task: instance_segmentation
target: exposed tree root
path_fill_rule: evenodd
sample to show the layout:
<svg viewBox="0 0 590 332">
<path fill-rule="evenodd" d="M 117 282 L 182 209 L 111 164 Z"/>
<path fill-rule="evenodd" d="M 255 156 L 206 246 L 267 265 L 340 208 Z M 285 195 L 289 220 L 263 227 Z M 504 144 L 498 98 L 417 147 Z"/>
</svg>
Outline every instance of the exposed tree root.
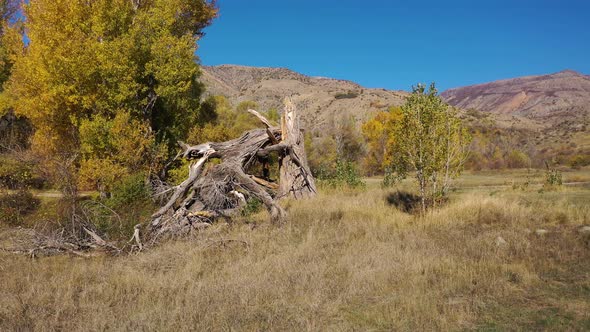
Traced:
<svg viewBox="0 0 590 332">
<path fill-rule="evenodd" d="M 248 198 L 255 198 L 261 201 L 269 213 L 271 222 L 281 224 L 287 219 L 287 212 L 277 203 L 280 198 L 291 196 L 295 198 L 301 198 L 315 195 L 316 191 L 315 183 L 308 166 L 303 143 L 303 136 L 300 129 L 296 110 L 290 99 L 286 99 L 281 128 L 273 127 L 265 117 L 253 110 L 248 111 L 263 123 L 265 128 L 248 131 L 239 138 L 225 142 L 210 142 L 193 146 L 180 142 L 183 151 L 182 157 L 191 161 L 188 178 L 177 186 L 168 200 L 152 217 L 152 221 L 147 230 L 147 236 L 152 244 L 164 236 L 173 236 L 186 234 L 195 229 L 199 229 L 219 218 L 230 218 L 241 211 Z M 268 179 L 250 174 L 255 163 L 262 163 L 272 153 L 277 153 L 279 157 L 279 183 L 274 183 Z M 219 163 L 206 168 L 206 163 L 213 158 L 221 159 Z"/>
<path fill-rule="evenodd" d="M 291 196 L 297 199 L 316 195 L 315 183 L 308 166 L 303 143 L 303 136 L 299 126 L 296 110 L 291 101 L 286 99 L 281 128 L 273 127 L 265 117 L 253 110 L 248 111 L 263 123 L 265 128 L 248 131 L 238 138 L 225 142 L 210 142 L 193 146 L 180 142 L 183 151 L 178 155 L 190 161 L 188 178 L 174 188 L 162 189 L 161 197 L 169 196 L 160 209 L 153 214 L 148 225 L 137 224 L 129 241 L 121 248 L 103 239 L 93 227 L 93 220 L 97 218 L 96 209 L 79 204 L 72 195 L 71 224 L 63 225 L 60 232 L 46 232 L 20 229 L 20 238 L 15 234 L 12 239 L 13 246 L 0 250 L 29 256 L 60 254 L 64 253 L 85 257 L 93 256 L 101 252 L 115 255 L 124 252 L 140 251 L 146 246 L 152 245 L 164 238 L 180 236 L 209 227 L 218 218 L 231 218 L 242 211 L 248 199 L 257 198 L 266 208 L 273 223 L 280 225 L 286 221 L 288 215 L 278 202 L 283 197 Z M 265 166 L 270 153 L 277 153 L 279 162 L 279 180 L 277 184 L 264 175 L 250 174 L 257 163 Z M 225 239 L 210 244 L 224 247 L 231 242 L 240 243 L 248 248 L 247 242 Z M 111 215 L 118 217 L 114 211 L 102 206 Z M 206 165 L 213 158 L 219 159 L 218 163 Z"/>
</svg>

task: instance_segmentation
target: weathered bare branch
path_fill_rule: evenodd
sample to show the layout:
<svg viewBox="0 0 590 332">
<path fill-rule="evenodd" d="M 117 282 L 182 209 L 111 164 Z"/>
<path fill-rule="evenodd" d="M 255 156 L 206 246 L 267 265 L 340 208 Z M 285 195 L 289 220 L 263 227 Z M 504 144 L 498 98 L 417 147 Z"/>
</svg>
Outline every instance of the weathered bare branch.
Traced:
<svg viewBox="0 0 590 332">
<path fill-rule="evenodd" d="M 258 112 L 254 110 L 250 109 L 247 111 L 251 114 L 252 114 L 258 118 L 266 127 L 266 131 L 273 145 L 274 144 L 278 144 L 279 142 L 277 139 L 271 131 L 272 125 L 271 125 L 269 120 Z"/>
<path fill-rule="evenodd" d="M 184 181 L 179 185 L 177 187 L 174 193 L 166 205 L 165 205 L 157 212 L 151 218 L 157 218 L 161 216 L 168 211 L 181 196 L 183 196 L 196 179 L 197 179 L 201 172 L 204 164 L 208 158 L 214 151 L 209 149 L 205 153 L 203 157 L 197 162 L 189 166 L 189 178 Z"/>
</svg>

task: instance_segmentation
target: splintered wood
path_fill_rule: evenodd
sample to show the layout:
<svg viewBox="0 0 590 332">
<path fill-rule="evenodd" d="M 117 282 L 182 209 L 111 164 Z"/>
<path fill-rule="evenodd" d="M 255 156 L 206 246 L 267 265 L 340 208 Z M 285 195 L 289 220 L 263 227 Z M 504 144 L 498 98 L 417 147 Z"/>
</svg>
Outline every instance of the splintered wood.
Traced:
<svg viewBox="0 0 590 332">
<path fill-rule="evenodd" d="M 203 224 L 208 224 L 221 217 L 227 218 L 239 213 L 249 199 L 255 198 L 261 201 L 269 212 L 271 221 L 279 224 L 285 221 L 287 216 L 285 210 L 278 204 L 278 200 L 285 197 L 302 198 L 316 195 L 315 182 L 308 165 L 304 147 L 303 137 L 296 108 L 290 98 L 285 98 L 285 105 L 280 128 L 273 127 L 270 121 L 254 110 L 247 111 L 259 119 L 265 128 L 247 131 L 239 138 L 224 142 L 209 142 L 193 146 L 178 142 L 183 150 L 182 157 L 191 161 L 188 178 L 177 186 L 168 200 L 152 217 L 152 221 L 148 231 L 150 238 L 154 241 L 161 236 L 186 234 L 192 230 L 202 228 Z M 263 176 L 251 174 L 253 168 L 258 164 L 266 166 L 270 153 L 278 153 L 279 167 L 279 179 L 277 183 Z M 218 163 L 206 165 L 213 158 L 219 159 Z"/>
</svg>

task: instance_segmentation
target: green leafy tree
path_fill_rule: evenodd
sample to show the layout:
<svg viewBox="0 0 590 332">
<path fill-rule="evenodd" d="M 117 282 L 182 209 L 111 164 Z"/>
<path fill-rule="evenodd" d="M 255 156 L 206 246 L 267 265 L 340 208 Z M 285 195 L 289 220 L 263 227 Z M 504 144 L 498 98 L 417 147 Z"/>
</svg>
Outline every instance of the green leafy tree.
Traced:
<svg viewBox="0 0 590 332">
<path fill-rule="evenodd" d="M 389 151 L 391 159 L 388 166 L 396 178 L 405 178 L 410 171 L 415 171 L 417 181 L 421 197 L 422 212 L 426 210 L 427 202 L 434 204 L 447 193 L 451 179 L 459 175 L 466 159 L 470 139 L 470 135 L 457 116 L 455 110 L 444 103 L 438 95 L 434 83 L 428 89 L 423 85 L 414 86 L 412 93 L 401 108 L 401 119 L 392 134 Z"/>
<path fill-rule="evenodd" d="M 561 171 L 559 171 L 557 167 L 559 165 L 554 161 L 550 161 L 552 162 L 545 161 L 546 170 L 545 175 L 545 182 L 543 186 L 544 189 L 551 189 L 559 187 L 563 184 L 562 175 Z"/>
</svg>

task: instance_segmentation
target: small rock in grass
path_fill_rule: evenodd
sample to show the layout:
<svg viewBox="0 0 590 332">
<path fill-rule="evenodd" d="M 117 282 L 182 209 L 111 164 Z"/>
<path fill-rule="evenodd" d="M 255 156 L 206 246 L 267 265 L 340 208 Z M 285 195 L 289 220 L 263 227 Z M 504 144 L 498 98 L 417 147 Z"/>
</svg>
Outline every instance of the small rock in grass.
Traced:
<svg viewBox="0 0 590 332">
<path fill-rule="evenodd" d="M 535 232 L 536 235 L 541 236 L 542 236 L 548 233 L 548 231 L 544 229 L 537 229 Z"/>
<path fill-rule="evenodd" d="M 495 241 L 496 246 L 498 247 L 502 247 L 507 245 L 508 244 L 507 241 L 500 236 L 498 236 Z"/>
<path fill-rule="evenodd" d="M 584 226 L 580 228 L 579 231 L 579 232 L 584 234 L 589 233 L 590 233 L 590 226 Z"/>
</svg>

